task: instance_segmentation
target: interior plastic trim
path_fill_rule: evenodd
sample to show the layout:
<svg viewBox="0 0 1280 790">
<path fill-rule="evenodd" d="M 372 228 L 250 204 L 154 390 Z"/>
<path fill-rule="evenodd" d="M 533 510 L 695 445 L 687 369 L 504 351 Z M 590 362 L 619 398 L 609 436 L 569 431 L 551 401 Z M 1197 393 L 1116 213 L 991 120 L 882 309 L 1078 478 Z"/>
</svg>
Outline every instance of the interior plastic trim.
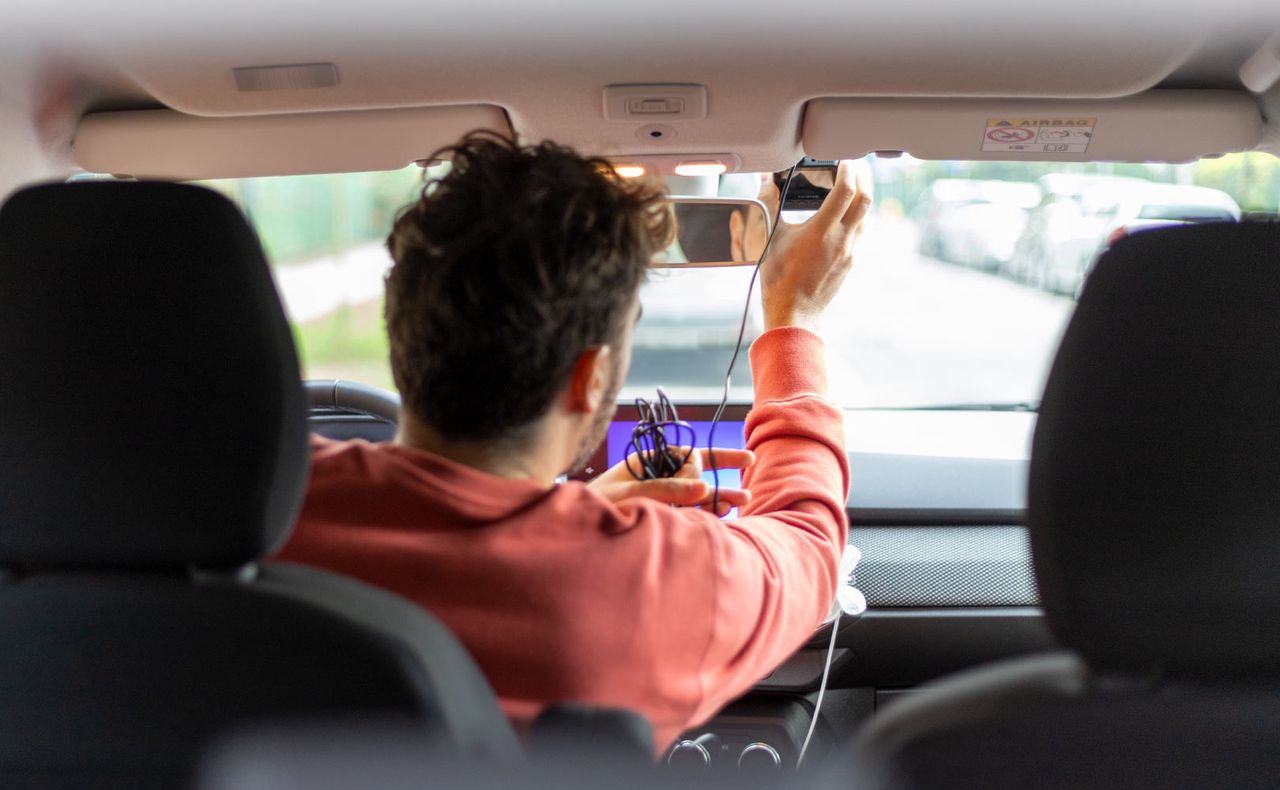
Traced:
<svg viewBox="0 0 1280 790">
<path fill-rule="evenodd" d="M 222 117 L 193 116 L 166 109 L 93 113 L 82 118 L 74 138 L 75 162 L 87 171 L 156 179 L 187 180 L 395 170 L 424 159 L 474 129 L 489 129 L 510 135 L 511 127 L 505 112 L 497 106 L 479 104 L 361 111 Z"/>
<path fill-rule="evenodd" d="M 1190 161 L 1205 156 L 1254 149 L 1263 140 L 1264 122 L 1257 100 L 1243 91 L 1158 89 L 1123 98 L 1099 100 L 820 98 L 808 102 L 802 125 L 802 145 L 808 155 L 822 159 L 859 158 L 875 151 L 903 151 L 919 159 L 949 160 L 1108 161 Z M 1069 146 L 1040 138 L 1040 124 L 1087 121 L 1088 136 L 1073 137 Z M 1033 135 L 1010 134 L 1006 143 L 988 137 L 1004 121 Z M 1026 150 L 1009 150 L 1011 144 L 1026 142 Z"/>
</svg>

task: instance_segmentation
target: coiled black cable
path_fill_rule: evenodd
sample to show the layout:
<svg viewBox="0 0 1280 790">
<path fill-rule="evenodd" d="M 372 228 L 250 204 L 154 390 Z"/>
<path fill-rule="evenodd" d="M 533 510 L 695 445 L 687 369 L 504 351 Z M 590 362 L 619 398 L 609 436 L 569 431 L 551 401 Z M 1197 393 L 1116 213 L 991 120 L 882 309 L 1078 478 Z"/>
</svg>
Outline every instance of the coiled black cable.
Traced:
<svg viewBox="0 0 1280 790">
<path fill-rule="evenodd" d="M 656 403 L 637 397 L 635 403 L 639 418 L 625 452 L 625 463 L 630 474 L 638 480 L 646 480 L 673 477 L 687 462 L 695 447 L 696 437 L 692 427 L 686 422 L 680 420 L 676 408 L 660 386 Z"/>
</svg>

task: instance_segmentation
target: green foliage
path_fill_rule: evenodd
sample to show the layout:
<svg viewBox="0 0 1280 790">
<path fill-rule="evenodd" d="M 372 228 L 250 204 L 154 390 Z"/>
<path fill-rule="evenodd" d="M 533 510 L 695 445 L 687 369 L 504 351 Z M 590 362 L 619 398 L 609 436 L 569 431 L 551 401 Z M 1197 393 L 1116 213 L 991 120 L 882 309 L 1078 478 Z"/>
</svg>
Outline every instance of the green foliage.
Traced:
<svg viewBox="0 0 1280 790">
<path fill-rule="evenodd" d="M 336 254 L 355 245 L 385 239 L 397 211 L 415 198 L 422 185 L 422 170 L 416 165 L 396 171 L 249 179 L 209 182 L 205 184 L 231 196 L 248 215 L 261 237 L 269 259 L 276 266 Z"/>
<path fill-rule="evenodd" d="M 1231 194 L 1244 211 L 1275 212 L 1280 209 L 1280 159 L 1267 154 L 1255 153 L 1251 154 L 1226 156 L 1218 159 L 1203 160 L 1195 165 L 1196 171 L 1195 184 L 1216 188 Z"/>
<path fill-rule="evenodd" d="M 324 317 L 301 324 L 293 323 L 292 328 L 304 371 L 306 378 L 347 378 L 386 388 L 393 388 L 388 366 L 389 347 L 382 317 L 382 300 L 356 306 L 345 305 Z"/>
<path fill-rule="evenodd" d="M 203 184 L 227 195 L 241 207 L 256 228 L 271 263 L 276 266 L 300 263 L 340 253 L 356 245 L 384 240 L 399 209 L 416 198 L 422 186 L 422 170 L 415 165 L 398 171 L 212 181 Z M 393 385 L 388 366 L 388 344 L 381 316 L 381 300 L 354 306 L 346 305 L 319 319 L 291 325 L 306 378 L 346 378 L 392 389 Z"/>
</svg>

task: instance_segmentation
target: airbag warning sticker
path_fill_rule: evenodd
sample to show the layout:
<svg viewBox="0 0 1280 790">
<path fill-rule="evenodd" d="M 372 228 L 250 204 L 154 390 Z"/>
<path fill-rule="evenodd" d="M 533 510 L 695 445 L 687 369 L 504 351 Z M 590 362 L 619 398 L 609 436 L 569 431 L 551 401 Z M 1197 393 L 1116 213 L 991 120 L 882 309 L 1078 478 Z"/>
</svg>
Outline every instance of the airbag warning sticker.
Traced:
<svg viewBox="0 0 1280 790">
<path fill-rule="evenodd" d="M 1096 118 L 988 118 L 981 150 L 987 152 L 1066 153 L 1086 153 L 1094 131 Z"/>
</svg>

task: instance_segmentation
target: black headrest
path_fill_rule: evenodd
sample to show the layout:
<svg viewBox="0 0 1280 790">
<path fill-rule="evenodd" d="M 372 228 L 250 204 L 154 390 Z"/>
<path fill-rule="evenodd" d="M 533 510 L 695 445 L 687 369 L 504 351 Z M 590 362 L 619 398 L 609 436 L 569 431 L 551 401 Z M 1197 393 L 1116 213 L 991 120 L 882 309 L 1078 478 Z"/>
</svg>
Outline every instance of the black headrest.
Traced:
<svg viewBox="0 0 1280 790">
<path fill-rule="evenodd" d="M 270 552 L 288 535 L 305 483 L 308 463 L 304 400 L 292 338 L 258 240 L 238 210 L 225 197 L 206 189 L 178 184 L 93 182 L 39 186 L 14 194 L 0 210 L 0 565 L 74 567 L 233 566 Z"/>
<path fill-rule="evenodd" d="M 1156 673 L 1188 679 L 1280 675 L 1280 468 L 1280 226 L 1247 223 L 1181 227 L 1136 233 L 1105 254 L 1087 281 L 1049 377 L 1034 437 L 1029 486 L 1029 523 L 1036 570 L 1049 623 L 1062 643 L 1080 652 L 1094 669 Z"/>
</svg>

